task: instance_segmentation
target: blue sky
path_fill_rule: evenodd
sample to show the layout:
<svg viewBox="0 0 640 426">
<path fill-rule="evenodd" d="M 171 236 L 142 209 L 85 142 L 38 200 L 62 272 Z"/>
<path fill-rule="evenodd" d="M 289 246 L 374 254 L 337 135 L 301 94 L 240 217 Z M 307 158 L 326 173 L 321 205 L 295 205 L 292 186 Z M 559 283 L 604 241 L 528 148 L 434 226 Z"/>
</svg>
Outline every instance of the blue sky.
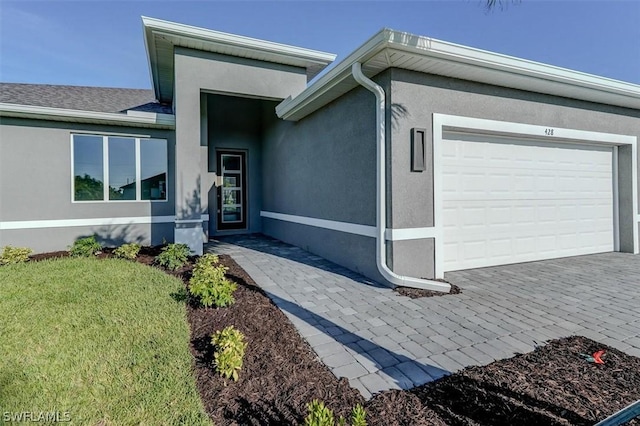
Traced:
<svg viewBox="0 0 640 426">
<path fill-rule="evenodd" d="M 0 1 L 0 81 L 120 87 L 150 88 L 149 74 L 141 27 L 141 15 L 335 53 L 340 61 L 382 27 L 386 27 L 630 82 L 640 84 L 640 0 L 572 1 L 523 0 L 519 3 L 506 2 L 504 8 L 487 13 L 482 0 L 418 1 L 323 1 L 253 1 L 109 1 Z"/>
</svg>

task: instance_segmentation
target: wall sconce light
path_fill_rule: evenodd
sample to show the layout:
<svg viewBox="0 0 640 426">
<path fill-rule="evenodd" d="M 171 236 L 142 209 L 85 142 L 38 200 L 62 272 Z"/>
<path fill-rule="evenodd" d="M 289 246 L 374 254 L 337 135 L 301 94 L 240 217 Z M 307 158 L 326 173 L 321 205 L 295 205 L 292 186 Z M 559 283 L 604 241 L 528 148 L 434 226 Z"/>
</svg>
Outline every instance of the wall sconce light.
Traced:
<svg viewBox="0 0 640 426">
<path fill-rule="evenodd" d="M 426 142 L 426 129 L 418 128 L 413 128 L 411 131 L 411 142 L 412 146 L 411 155 L 411 172 L 422 172 L 426 170 L 426 149 L 427 151 Z"/>
</svg>

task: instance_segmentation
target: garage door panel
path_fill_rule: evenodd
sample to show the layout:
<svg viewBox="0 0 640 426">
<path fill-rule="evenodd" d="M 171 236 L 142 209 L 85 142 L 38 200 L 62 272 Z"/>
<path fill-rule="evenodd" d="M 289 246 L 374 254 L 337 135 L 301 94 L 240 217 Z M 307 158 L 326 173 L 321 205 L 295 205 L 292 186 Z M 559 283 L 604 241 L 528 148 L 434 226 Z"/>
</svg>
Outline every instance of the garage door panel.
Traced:
<svg viewBox="0 0 640 426">
<path fill-rule="evenodd" d="M 535 143 L 531 141 L 491 141 L 489 135 L 476 138 L 467 135 L 461 140 L 444 140 L 442 150 L 448 154 L 443 157 L 443 222 L 445 271 L 608 251 L 613 251 L 613 215 L 612 150 L 599 147 Z"/>
</svg>

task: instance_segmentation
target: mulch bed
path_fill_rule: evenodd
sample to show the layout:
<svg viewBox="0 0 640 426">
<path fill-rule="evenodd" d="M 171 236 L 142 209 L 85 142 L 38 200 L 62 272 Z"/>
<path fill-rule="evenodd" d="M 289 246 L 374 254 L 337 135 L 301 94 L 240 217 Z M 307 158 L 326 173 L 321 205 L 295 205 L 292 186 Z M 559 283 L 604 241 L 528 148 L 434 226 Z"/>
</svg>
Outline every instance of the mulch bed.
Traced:
<svg viewBox="0 0 640 426">
<path fill-rule="evenodd" d="M 451 295 L 460 294 L 461 290 L 458 286 L 449 283 L 451 287 L 450 291 L 448 293 L 442 292 L 433 291 L 424 289 L 419 289 L 399 286 L 392 289 L 399 294 L 413 299 L 427 297 L 431 297 Z"/>
<path fill-rule="evenodd" d="M 481 367 L 472 367 L 434 382 L 406 391 L 385 391 L 365 403 L 359 393 L 350 387 L 346 379 L 336 379 L 326 366 L 320 362 L 286 317 L 232 258 L 222 255 L 219 260 L 229 268 L 228 277 L 238 283 L 234 306 L 218 309 L 201 307 L 185 293 L 172 295 L 174 299 L 186 301 L 187 316 L 191 329 L 191 348 L 197 385 L 206 410 L 216 425 L 268 425 L 301 424 L 307 414 L 306 404 L 315 398 L 323 400 L 338 415 L 347 416 L 354 405 L 359 402 L 366 407 L 368 424 L 372 426 L 414 425 L 591 425 L 640 398 L 640 359 L 585 338 L 576 336 L 552 341 L 530 353 L 519 355 Z M 232 324 L 246 335 L 248 345 L 238 382 L 226 381 L 214 372 L 210 334 Z M 588 363 L 579 353 L 591 353 L 601 349 L 606 350 L 603 365 Z M 137 261 L 151 265 L 160 248 L 143 248 Z M 191 264 L 178 271 L 168 272 L 183 279 L 186 287 L 192 268 Z M 43 259 L 53 256 L 37 255 L 31 259 Z M 110 251 L 106 250 L 102 257 L 110 257 Z M 637 419 L 628 424 L 640 425 Z"/>
</svg>

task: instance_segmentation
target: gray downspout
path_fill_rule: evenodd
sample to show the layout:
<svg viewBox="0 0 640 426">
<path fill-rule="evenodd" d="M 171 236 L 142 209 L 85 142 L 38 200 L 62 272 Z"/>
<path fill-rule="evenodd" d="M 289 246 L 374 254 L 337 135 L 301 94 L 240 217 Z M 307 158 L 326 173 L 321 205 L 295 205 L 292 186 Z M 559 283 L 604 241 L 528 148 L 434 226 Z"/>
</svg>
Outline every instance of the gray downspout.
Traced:
<svg viewBox="0 0 640 426">
<path fill-rule="evenodd" d="M 376 115 L 377 169 L 377 195 L 376 252 L 376 264 L 379 272 L 389 282 L 397 286 L 403 286 L 442 292 L 449 292 L 451 287 L 448 283 L 398 275 L 386 265 L 386 239 L 385 235 L 386 227 L 386 160 L 385 115 L 386 104 L 384 89 L 362 74 L 361 63 L 357 62 L 352 65 L 352 75 L 357 82 L 368 90 L 374 93 L 376 97 Z"/>
</svg>

